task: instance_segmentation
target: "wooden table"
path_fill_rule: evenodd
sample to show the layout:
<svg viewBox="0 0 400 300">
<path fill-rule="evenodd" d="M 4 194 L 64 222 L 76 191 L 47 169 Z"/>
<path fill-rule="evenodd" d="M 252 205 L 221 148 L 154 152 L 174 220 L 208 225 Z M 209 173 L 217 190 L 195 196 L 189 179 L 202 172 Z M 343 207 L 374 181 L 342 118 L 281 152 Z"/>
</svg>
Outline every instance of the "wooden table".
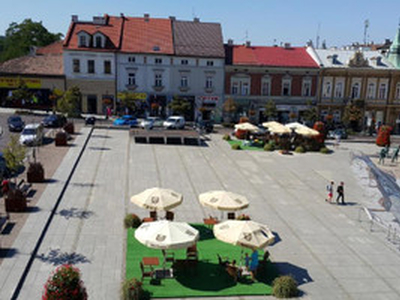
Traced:
<svg viewBox="0 0 400 300">
<path fill-rule="evenodd" d="M 149 267 L 158 266 L 159 264 L 159 258 L 157 257 L 143 257 L 142 260 L 144 266 L 151 266 Z"/>
<path fill-rule="evenodd" d="M 207 226 L 212 227 L 214 225 L 218 224 L 218 220 L 215 218 L 207 218 L 203 219 L 205 225 L 209 225 Z"/>
</svg>

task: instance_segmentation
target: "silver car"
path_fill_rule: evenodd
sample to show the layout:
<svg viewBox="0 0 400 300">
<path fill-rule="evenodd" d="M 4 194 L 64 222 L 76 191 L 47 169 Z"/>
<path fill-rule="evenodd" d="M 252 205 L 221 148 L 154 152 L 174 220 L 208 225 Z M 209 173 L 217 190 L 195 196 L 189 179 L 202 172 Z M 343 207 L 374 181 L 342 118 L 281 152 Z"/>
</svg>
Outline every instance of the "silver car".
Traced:
<svg viewBox="0 0 400 300">
<path fill-rule="evenodd" d="M 144 129 L 150 129 L 150 130 L 154 128 L 155 127 L 162 127 L 163 125 L 163 121 L 161 118 L 157 117 L 149 117 L 145 119 L 140 123 L 140 127 Z"/>
</svg>

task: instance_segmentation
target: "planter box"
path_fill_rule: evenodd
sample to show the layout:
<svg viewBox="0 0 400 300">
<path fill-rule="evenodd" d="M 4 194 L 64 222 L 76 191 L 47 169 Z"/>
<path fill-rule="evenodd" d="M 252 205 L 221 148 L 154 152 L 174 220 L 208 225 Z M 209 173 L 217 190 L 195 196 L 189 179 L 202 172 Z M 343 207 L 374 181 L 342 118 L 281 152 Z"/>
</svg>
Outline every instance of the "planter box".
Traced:
<svg viewBox="0 0 400 300">
<path fill-rule="evenodd" d="M 57 132 L 55 139 L 55 145 L 58 146 L 66 146 L 67 144 L 67 134 L 65 132 L 59 131 L 61 132 Z"/>
<path fill-rule="evenodd" d="M 45 178 L 44 175 L 44 170 L 43 166 L 39 163 L 32 163 L 31 165 L 30 163 L 27 173 L 27 180 L 29 183 L 42 182 L 43 182 Z"/>
<path fill-rule="evenodd" d="M 63 129 L 69 134 L 74 134 L 74 124 L 71 122 L 69 122 L 65 124 Z"/>
<path fill-rule="evenodd" d="M 26 211 L 27 205 L 26 197 L 25 196 L 21 190 L 17 189 L 11 189 L 8 193 L 5 199 L 5 204 L 6 212 L 22 212 Z"/>
</svg>

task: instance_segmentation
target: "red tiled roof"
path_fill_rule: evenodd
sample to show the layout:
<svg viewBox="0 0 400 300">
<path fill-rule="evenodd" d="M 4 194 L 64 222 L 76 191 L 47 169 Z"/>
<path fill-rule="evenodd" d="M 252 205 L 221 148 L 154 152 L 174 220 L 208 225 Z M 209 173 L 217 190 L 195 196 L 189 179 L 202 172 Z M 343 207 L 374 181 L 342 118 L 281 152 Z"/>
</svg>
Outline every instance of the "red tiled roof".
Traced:
<svg viewBox="0 0 400 300">
<path fill-rule="evenodd" d="M 67 36 L 64 43 L 64 47 L 69 50 L 101 51 L 110 51 L 110 49 L 114 49 L 119 48 L 120 44 L 121 33 L 123 24 L 123 17 L 112 17 L 106 15 L 107 20 L 106 25 L 101 25 L 90 22 L 79 22 L 71 23 Z M 82 31 L 84 31 L 92 35 L 97 32 L 101 32 L 108 38 L 107 45 L 105 49 L 93 48 L 84 48 L 78 47 L 78 41 L 77 34 Z"/>
<path fill-rule="evenodd" d="M 63 66 L 63 59 L 62 54 L 54 55 L 56 54 L 48 54 L 50 55 L 45 55 L 25 56 L 13 59 L 3 62 L 0 66 L 0 73 L 18 74 L 41 75 L 48 75 L 59 76 L 64 75 Z"/>
<path fill-rule="evenodd" d="M 62 55 L 62 50 L 63 42 L 62 40 L 53 43 L 47 46 L 42 47 L 37 49 L 36 52 L 37 55 L 42 55 L 53 54 Z"/>
<path fill-rule="evenodd" d="M 125 20 L 121 51 L 135 53 L 174 54 L 172 32 L 172 28 L 170 19 L 145 18 L 127 17 Z"/>
<path fill-rule="evenodd" d="M 273 66 L 271 67 L 295 67 L 318 68 L 317 63 L 309 55 L 304 47 L 292 47 L 288 48 L 278 47 L 264 47 L 260 46 L 248 47 L 244 46 L 233 46 L 233 64 L 242 65 Z"/>
</svg>

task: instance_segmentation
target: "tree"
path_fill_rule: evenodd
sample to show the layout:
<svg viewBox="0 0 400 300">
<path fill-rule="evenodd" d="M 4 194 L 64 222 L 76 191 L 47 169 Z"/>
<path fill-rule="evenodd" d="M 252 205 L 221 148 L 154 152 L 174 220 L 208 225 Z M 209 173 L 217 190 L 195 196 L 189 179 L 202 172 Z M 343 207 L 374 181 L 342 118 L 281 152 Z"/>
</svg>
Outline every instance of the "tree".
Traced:
<svg viewBox="0 0 400 300">
<path fill-rule="evenodd" d="M 313 124 L 317 121 L 318 117 L 318 112 L 316 107 L 312 105 L 312 103 L 311 101 L 307 101 L 307 110 L 304 111 L 304 119 L 309 123 Z"/>
<path fill-rule="evenodd" d="M 190 110 L 191 106 L 189 102 L 189 101 L 184 98 L 178 97 L 175 96 L 171 102 L 169 103 L 168 107 L 172 110 L 174 114 L 182 115 L 183 116 L 187 114 Z"/>
<path fill-rule="evenodd" d="M 357 130 L 358 125 L 363 116 L 361 108 L 351 102 L 350 102 L 346 105 L 343 116 L 343 121 L 344 121 L 346 125 L 350 126 L 353 130 Z"/>
<path fill-rule="evenodd" d="M 29 90 L 25 82 L 20 78 L 18 78 L 18 80 L 17 89 L 16 89 L 12 91 L 12 95 L 8 97 L 8 100 L 13 102 L 16 101 L 20 102 L 30 100 L 32 96 L 32 94 Z"/>
<path fill-rule="evenodd" d="M 266 117 L 268 122 L 271 119 L 275 119 L 277 116 L 277 108 L 275 102 L 272 100 L 270 100 L 266 103 L 264 113 L 263 112 L 264 117 Z"/>
<path fill-rule="evenodd" d="M 55 111 L 57 106 L 58 101 L 64 96 L 64 92 L 62 90 L 55 88 L 51 91 L 49 98 L 52 101 L 53 111 Z"/>
<path fill-rule="evenodd" d="M 14 134 L 10 136 L 10 140 L 7 146 L 4 150 L 3 154 L 5 159 L 7 168 L 11 171 L 11 176 L 15 176 L 19 169 L 23 166 L 23 162 L 25 158 L 26 152 L 26 148 L 22 145 L 19 142 L 18 136 Z"/>
<path fill-rule="evenodd" d="M 224 103 L 222 107 L 223 111 L 226 115 L 225 120 L 226 123 L 230 123 L 232 118 L 232 116 L 237 110 L 237 105 L 235 101 L 231 98 L 228 98 Z"/>
<path fill-rule="evenodd" d="M 80 116 L 81 100 L 82 96 L 79 88 L 75 86 L 70 88 L 69 88 L 59 100 L 57 103 L 57 110 L 65 114 L 66 114 L 70 117 L 76 117 Z"/>
<path fill-rule="evenodd" d="M 11 23 L 6 31 L 6 35 L 4 40 L 3 49 L 1 54 L 0 61 L 3 61 L 22 56 L 28 54 L 31 46 L 42 47 L 58 41 L 63 37 L 61 33 L 54 34 L 49 32 L 42 24 L 42 22 L 35 22 L 30 19 L 25 19 L 22 23 L 18 24 L 15 22 Z"/>
<path fill-rule="evenodd" d="M 137 98 L 133 92 L 127 91 L 123 91 L 119 93 L 118 92 L 118 97 L 121 101 L 121 104 L 125 107 L 127 108 L 131 111 L 135 111 L 138 109 L 140 100 L 138 99 Z"/>
</svg>

